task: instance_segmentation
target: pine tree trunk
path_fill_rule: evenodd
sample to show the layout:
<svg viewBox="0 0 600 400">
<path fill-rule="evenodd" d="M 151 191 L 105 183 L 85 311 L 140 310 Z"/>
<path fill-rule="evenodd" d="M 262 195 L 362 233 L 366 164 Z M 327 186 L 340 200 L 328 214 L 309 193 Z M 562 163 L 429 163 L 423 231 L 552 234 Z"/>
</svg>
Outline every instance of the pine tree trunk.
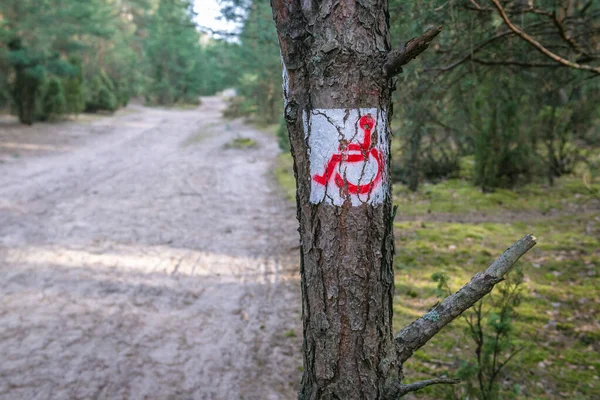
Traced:
<svg viewBox="0 0 600 400">
<path fill-rule="evenodd" d="M 392 330 L 393 268 L 393 243 L 389 154 L 390 136 L 389 127 L 391 84 L 381 68 L 390 49 L 386 0 L 332 2 L 273 0 L 272 4 L 281 47 L 284 70 L 285 117 L 289 132 L 297 184 L 298 219 L 300 223 L 304 342 L 304 372 L 300 399 L 380 399 L 387 380 L 399 380 Z"/>
<path fill-rule="evenodd" d="M 457 384 L 459 380 L 443 377 L 407 384 L 402 383 L 402 364 L 446 325 L 492 290 L 521 256 L 535 245 L 535 237 L 527 235 L 513 245 L 485 271 L 476 275 L 461 289 L 393 336 L 392 323 L 394 241 L 389 157 L 392 78 L 402 71 L 401 67 L 420 54 L 441 31 L 441 27 L 430 28 L 419 37 L 409 40 L 400 49 L 391 50 L 388 29 L 387 0 L 334 1 L 330 0 L 271 0 L 282 54 L 285 112 L 297 186 L 297 215 L 300 225 L 304 371 L 299 399 L 337 399 L 394 400 L 405 394 L 434 384 Z"/>
</svg>

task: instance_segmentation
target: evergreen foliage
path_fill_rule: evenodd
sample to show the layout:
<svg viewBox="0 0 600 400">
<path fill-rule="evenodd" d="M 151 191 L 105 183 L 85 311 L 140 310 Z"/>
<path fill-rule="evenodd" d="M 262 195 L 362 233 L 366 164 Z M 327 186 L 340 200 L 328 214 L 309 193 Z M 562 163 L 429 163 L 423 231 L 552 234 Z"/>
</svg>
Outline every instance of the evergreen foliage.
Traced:
<svg viewBox="0 0 600 400">
<path fill-rule="evenodd" d="M 232 100 L 230 108 L 227 113 L 230 116 L 248 116 L 258 123 L 265 124 L 278 123 L 283 111 L 281 88 L 282 82 L 281 63 L 278 40 L 274 24 L 272 22 L 272 13 L 269 0 L 233 0 L 224 4 L 224 11 L 227 18 L 244 21 L 239 37 L 240 45 L 237 49 L 235 62 L 237 77 L 236 86 L 238 90 L 238 98 Z"/>
<path fill-rule="evenodd" d="M 61 80 L 56 77 L 52 77 L 47 81 L 42 100 L 41 109 L 41 113 L 38 119 L 43 120 L 51 120 L 55 119 L 66 112 L 67 108 L 67 103 L 63 87 Z"/>
<path fill-rule="evenodd" d="M 85 110 L 89 112 L 106 111 L 112 112 L 119 108 L 119 102 L 114 90 L 115 89 L 111 79 L 102 71 L 92 79 L 86 91 L 87 95 Z"/>
<path fill-rule="evenodd" d="M 150 20 L 148 38 L 144 43 L 145 51 L 150 61 L 148 73 L 150 81 L 146 95 L 147 99 L 152 103 L 167 105 L 183 102 L 196 103 L 201 90 L 200 59 L 200 36 L 192 21 L 194 15 L 193 4 L 190 0 L 160 0 L 157 11 Z"/>
<path fill-rule="evenodd" d="M 595 104 L 600 100 L 600 81 L 581 71 L 554 64 L 518 37 L 509 33 L 493 7 L 482 6 L 478 9 L 472 2 L 447 2 L 440 0 L 425 2 L 404 2 L 390 0 L 390 20 L 392 28 L 392 43 L 396 47 L 412 37 L 418 36 L 430 25 L 443 24 L 444 29 L 430 49 L 412 63 L 398 79 L 402 89 L 395 93 L 394 122 L 395 136 L 402 149 L 401 166 L 392 166 L 397 176 L 414 191 L 422 181 L 433 181 L 456 174 L 450 170 L 461 163 L 447 161 L 473 156 L 475 160 L 474 171 L 460 171 L 460 175 L 473 176 L 473 182 L 487 192 L 499 187 L 513 188 L 535 178 L 546 179 L 552 184 L 553 178 L 573 171 L 583 155 L 576 150 L 578 142 L 600 137 L 598 129 L 600 114 Z M 532 10 L 522 10 L 512 2 L 501 0 L 512 19 L 543 43 L 558 51 L 577 57 L 571 44 L 565 42 L 559 26 L 567 23 L 569 35 L 578 32 L 583 52 L 598 54 L 600 37 L 592 25 L 574 21 L 592 21 L 600 15 L 600 6 L 589 2 L 576 2 L 567 10 L 564 1 L 530 5 Z M 592 63 L 595 57 L 586 57 Z"/>
<path fill-rule="evenodd" d="M 282 83 L 281 62 L 276 32 L 272 19 L 272 13 L 269 0 L 256 0 L 249 6 L 247 18 L 240 37 L 241 43 L 242 72 L 238 86 L 240 95 L 244 98 L 244 108 L 245 112 L 254 116 L 259 123 L 274 123 L 278 122 L 283 111 L 281 88 Z"/>
<path fill-rule="evenodd" d="M 239 45 L 219 40 L 202 40 L 194 21 L 193 0 L 5 0 L 0 3 L 0 108 L 12 106 L 22 123 L 32 124 L 38 117 L 44 119 L 44 82 L 59 78 L 64 89 L 65 113 L 77 114 L 83 111 L 113 110 L 127 105 L 131 96 L 145 96 L 152 104 L 197 103 L 200 95 L 208 95 L 232 86 L 237 79 L 234 59 Z"/>
<path fill-rule="evenodd" d="M 522 299 L 523 272 L 517 268 L 506 281 L 498 285 L 494 292 L 478 302 L 474 307 L 463 315 L 468 327 L 466 335 L 475 345 L 475 355 L 471 359 L 463 360 L 457 372 L 457 376 L 464 382 L 462 389 L 466 392 L 467 397 L 488 400 L 515 398 L 519 397 L 519 386 L 515 387 L 512 393 L 501 390 L 501 378 L 506 377 L 512 361 L 515 356 L 525 348 L 516 345 L 514 323 L 516 312 Z"/>
<path fill-rule="evenodd" d="M 85 107 L 85 98 L 83 82 L 83 73 L 81 60 L 73 58 L 68 61 L 77 69 L 76 73 L 72 76 L 65 77 L 62 82 L 66 106 L 65 112 L 77 115 L 84 111 Z"/>
<path fill-rule="evenodd" d="M 476 8 L 471 2 L 435 0 L 427 2 L 406 2 L 391 0 L 389 10 L 393 47 L 397 47 L 411 38 L 419 36 L 430 25 L 444 25 L 443 31 L 429 50 L 412 63 L 398 79 L 399 90 L 394 93 L 393 129 L 396 152 L 391 169 L 394 178 L 417 190 L 422 182 L 461 177 L 466 177 L 487 192 L 502 187 L 512 188 L 535 179 L 547 179 L 550 184 L 555 177 L 572 172 L 584 158 L 578 143 L 597 144 L 600 140 L 600 80 L 580 71 L 551 64 L 518 37 L 504 33 L 506 29 L 490 7 Z M 227 0 L 222 2 L 224 15 L 229 19 L 244 22 L 239 36 L 237 98 L 231 100 L 228 116 L 244 115 L 268 123 L 275 123 L 282 110 L 279 87 L 281 83 L 279 48 L 267 0 Z M 578 32 L 577 40 L 586 41 L 581 51 L 600 55 L 600 35 L 589 25 L 575 24 L 576 18 L 590 22 L 600 15 L 600 6 L 592 2 L 576 2 L 567 10 L 562 2 L 534 5 L 539 12 L 519 12 L 512 2 L 502 0 L 513 18 L 549 45 L 576 55 L 570 44 L 566 43 L 551 15 L 568 15 L 561 23 L 568 24 L 569 32 Z M 474 164 L 465 164 L 462 159 L 475 159 Z"/>
</svg>

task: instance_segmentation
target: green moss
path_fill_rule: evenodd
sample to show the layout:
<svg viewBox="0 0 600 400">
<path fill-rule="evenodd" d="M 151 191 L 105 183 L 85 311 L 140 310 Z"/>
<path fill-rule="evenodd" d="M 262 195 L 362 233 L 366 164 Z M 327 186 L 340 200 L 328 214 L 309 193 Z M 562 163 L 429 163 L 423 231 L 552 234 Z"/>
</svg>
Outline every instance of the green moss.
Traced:
<svg viewBox="0 0 600 400">
<path fill-rule="evenodd" d="M 476 272 L 484 269 L 512 243 L 526 233 L 533 232 L 538 238 L 538 245 L 520 261 L 525 274 L 524 297 L 515 320 L 517 345 L 526 347 L 506 370 L 512 382 L 521 386 L 530 398 L 555 399 L 558 392 L 567 398 L 600 398 L 600 383 L 597 377 L 600 373 L 600 357 L 594 348 L 600 340 L 597 330 L 597 320 L 600 313 L 600 285 L 597 268 L 600 263 L 600 235 L 587 234 L 600 228 L 600 222 L 588 216 L 573 215 L 544 219 L 539 221 L 506 223 L 491 222 L 479 223 L 421 222 L 409 221 L 395 223 L 397 252 L 395 260 L 396 270 L 396 295 L 394 301 L 394 323 L 397 330 L 424 314 L 438 300 L 435 282 L 430 279 L 431 274 L 442 271 L 448 275 L 450 288 L 456 290 L 466 283 Z M 440 375 L 440 365 L 450 365 L 449 375 L 455 375 L 460 361 L 474 357 L 474 349 L 465 336 L 466 323 L 458 318 L 415 355 L 405 366 L 411 380 Z M 417 395 L 423 398 L 445 398 L 445 388 L 433 388 Z M 501 217 L 497 208 L 495 217 Z M 503 390 L 513 390 L 507 386 Z"/>
</svg>

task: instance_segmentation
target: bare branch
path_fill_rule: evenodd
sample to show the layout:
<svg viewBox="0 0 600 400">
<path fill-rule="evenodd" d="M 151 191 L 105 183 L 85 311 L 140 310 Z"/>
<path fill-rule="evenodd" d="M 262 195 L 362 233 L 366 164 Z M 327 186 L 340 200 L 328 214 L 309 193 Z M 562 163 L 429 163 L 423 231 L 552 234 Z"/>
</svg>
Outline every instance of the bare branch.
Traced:
<svg viewBox="0 0 600 400">
<path fill-rule="evenodd" d="M 488 45 L 504 37 L 509 37 L 516 34 L 511 30 L 505 30 L 507 31 L 500 32 L 493 36 L 481 42 L 470 49 L 460 58 L 456 61 L 452 63 L 445 66 L 440 67 L 426 68 L 425 71 L 438 71 L 445 72 L 453 69 L 467 61 L 472 59 L 475 53 L 485 49 Z M 543 28 L 548 24 L 545 22 L 538 22 L 529 26 L 530 29 L 537 28 Z M 554 28 L 552 31 L 544 32 L 540 32 L 540 34 L 548 33 L 555 34 Z"/>
<path fill-rule="evenodd" d="M 411 39 L 407 42 L 399 49 L 395 49 L 388 53 L 386 61 L 383 67 L 384 73 L 390 78 L 402 72 L 402 66 L 406 64 L 426 50 L 429 44 L 442 30 L 442 25 L 436 27 L 427 29 L 420 37 Z"/>
<path fill-rule="evenodd" d="M 460 379 L 444 378 L 436 378 L 407 384 L 396 383 L 393 388 L 386 393 L 385 399 L 395 399 L 408 393 L 420 390 L 426 387 L 437 384 L 456 384 L 460 383 Z"/>
<path fill-rule="evenodd" d="M 436 307 L 400 331 L 396 337 L 396 342 L 399 359 L 401 363 L 407 360 L 415 351 L 426 343 L 445 326 L 474 304 L 493 289 L 495 285 L 504 279 L 504 275 L 508 272 L 521 256 L 531 249 L 536 243 L 536 238 L 532 235 L 527 235 L 510 247 L 485 271 L 477 274 L 457 292 L 449 296 Z"/>
<path fill-rule="evenodd" d="M 470 1 L 474 6 L 476 10 L 482 10 L 482 7 L 474 0 L 470 0 Z"/>
<path fill-rule="evenodd" d="M 578 42 L 567 33 L 567 30 L 563 23 L 564 19 L 559 19 L 555 12 L 553 19 L 553 21 L 560 33 L 561 38 L 565 41 L 577 52 L 584 55 L 589 55 Z"/>
<path fill-rule="evenodd" d="M 552 19 L 552 13 L 544 10 L 532 7 L 524 8 L 519 7 L 512 9 L 505 9 L 507 14 L 518 14 L 518 15 L 530 13 L 532 14 L 541 15 Z M 470 0 L 474 7 L 466 6 L 460 7 L 471 11 L 486 12 L 486 13 L 496 11 L 490 7 L 484 7 L 486 8 L 480 6 L 472 0 Z"/>
<path fill-rule="evenodd" d="M 589 65 L 579 64 L 568 60 L 552 52 L 545 47 L 519 27 L 513 24 L 508 17 L 508 16 L 498 0 L 491 0 L 494 5 L 500 14 L 501 17 L 510 30 L 529 43 L 539 51 L 546 56 L 557 62 L 569 67 L 576 69 L 589 71 L 594 73 L 600 75 L 600 67 L 593 67 Z"/>
<path fill-rule="evenodd" d="M 485 47 L 489 44 L 503 37 L 514 34 L 512 31 L 508 30 L 507 31 L 501 32 L 479 44 L 469 51 L 465 56 L 461 58 L 457 61 L 451 64 L 441 67 L 428 69 L 431 70 L 448 71 L 460 65 L 471 58 L 472 58 L 475 53 L 479 51 Z"/>
<path fill-rule="evenodd" d="M 549 63 L 529 62 L 513 60 L 492 60 L 480 59 L 475 57 L 471 57 L 470 60 L 476 63 L 484 65 L 492 66 L 496 65 L 501 66 L 517 66 L 525 68 L 553 68 L 564 67 L 563 65 L 556 63 Z"/>
</svg>

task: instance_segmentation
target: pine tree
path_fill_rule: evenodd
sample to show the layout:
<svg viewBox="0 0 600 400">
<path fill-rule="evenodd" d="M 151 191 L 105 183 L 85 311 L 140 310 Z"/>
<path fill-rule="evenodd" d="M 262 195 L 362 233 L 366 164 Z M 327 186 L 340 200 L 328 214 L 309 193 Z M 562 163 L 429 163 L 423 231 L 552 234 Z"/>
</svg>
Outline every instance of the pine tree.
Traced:
<svg viewBox="0 0 600 400">
<path fill-rule="evenodd" d="M 153 103 L 169 105 L 179 102 L 196 102 L 201 90 L 201 77 L 196 74 L 197 70 L 198 56 L 200 52 L 200 36 L 192 20 L 194 15 L 193 4 L 190 0 L 160 0 L 158 8 L 150 20 L 147 39 L 144 43 L 145 50 L 148 60 L 148 74 L 150 81 L 147 92 L 147 97 Z"/>
</svg>

